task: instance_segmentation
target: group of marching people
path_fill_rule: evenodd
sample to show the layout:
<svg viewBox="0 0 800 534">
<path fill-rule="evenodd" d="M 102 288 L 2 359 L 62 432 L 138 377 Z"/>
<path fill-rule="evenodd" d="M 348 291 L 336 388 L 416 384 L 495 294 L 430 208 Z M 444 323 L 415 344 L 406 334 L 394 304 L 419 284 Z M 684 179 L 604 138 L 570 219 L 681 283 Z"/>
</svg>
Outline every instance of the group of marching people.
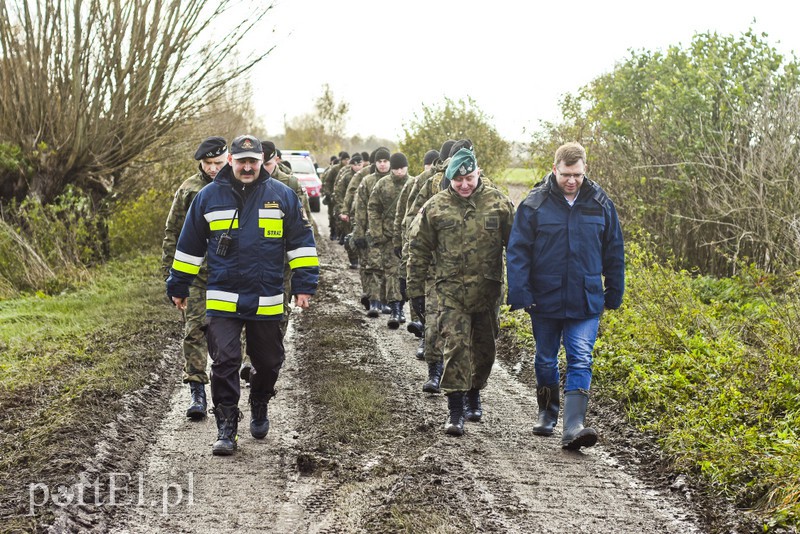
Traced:
<svg viewBox="0 0 800 534">
<path fill-rule="evenodd" d="M 465 421 L 480 422 L 484 414 L 481 392 L 486 387 L 495 358 L 500 306 L 507 302 L 511 310 L 524 309 L 530 314 L 536 347 L 535 363 L 538 418 L 531 431 L 537 435 L 552 436 L 562 407 L 558 353 L 562 345 L 567 357 L 564 383 L 562 448 L 574 450 L 596 444 L 597 431 L 584 425 L 592 374 L 592 355 L 602 312 L 620 307 L 624 290 L 624 244 L 615 205 L 599 185 L 586 176 L 586 152 L 578 142 L 565 143 L 556 151 L 552 171 L 534 186 L 518 207 L 482 172 L 471 140 L 446 140 L 439 149 L 425 153 L 423 173 L 409 177 L 407 156 L 381 147 L 368 154 L 342 152 L 321 177 L 330 224 L 330 237 L 346 247 L 351 269 L 359 269 L 364 310 L 370 319 L 388 315 L 387 327 L 394 330 L 406 323 L 405 304 L 410 303 L 408 330 L 421 338 L 416 356 L 427 363 L 428 375 L 422 391 L 446 394 L 449 414 L 444 429 L 448 435 L 463 435 Z M 213 454 L 232 454 L 236 447 L 239 396 L 237 370 L 242 360 L 241 333 L 244 329 L 252 363 L 251 434 L 261 440 L 268 432 L 267 408 L 283 359 L 281 321 L 292 294 L 297 305 L 307 308 L 316 290 L 319 268 L 312 228 L 300 194 L 277 179 L 280 168 L 277 148 L 250 136 L 239 136 L 228 148 L 220 137 L 204 141 L 195 156 L 206 184 L 193 189 L 191 206 L 178 192 L 175 202 L 186 215 L 179 237 L 172 222 L 173 237 L 165 241 L 165 266 L 170 265 L 166 293 L 182 311 L 200 297 L 192 294 L 193 283 L 208 259 L 208 283 L 205 296 L 207 345 L 212 359 L 212 394 L 219 433 Z"/>
</svg>

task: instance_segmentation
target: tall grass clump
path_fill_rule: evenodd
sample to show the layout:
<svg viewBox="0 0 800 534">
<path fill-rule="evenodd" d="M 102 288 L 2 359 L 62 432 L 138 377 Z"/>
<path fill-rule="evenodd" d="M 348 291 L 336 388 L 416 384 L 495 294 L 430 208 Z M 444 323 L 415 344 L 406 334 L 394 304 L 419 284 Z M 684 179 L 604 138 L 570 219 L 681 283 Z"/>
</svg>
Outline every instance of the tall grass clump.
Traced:
<svg viewBox="0 0 800 534">
<path fill-rule="evenodd" d="M 163 188 L 150 188 L 131 200 L 124 202 L 117 206 L 109 220 L 109 229 L 111 253 L 113 257 L 126 257 L 156 251 L 161 245 L 164 235 L 165 224 L 172 202 L 171 192 Z"/>
<path fill-rule="evenodd" d="M 50 204 L 43 204 L 32 196 L 18 204 L 14 202 L 3 208 L 0 223 L 0 298 L 7 298 L 20 292 L 41 291 L 47 293 L 57 292 L 75 282 L 85 278 L 86 268 L 100 263 L 108 257 L 106 224 L 102 215 L 93 203 L 91 197 L 77 188 L 69 187 Z"/>
<path fill-rule="evenodd" d="M 628 269 L 625 302 L 621 309 L 603 316 L 595 357 L 596 383 L 602 394 L 622 402 L 631 421 L 641 428 L 655 433 L 677 470 L 697 476 L 709 486 L 739 506 L 763 514 L 765 525 L 800 526 L 800 449 L 797 445 L 800 431 L 800 370 L 798 332 L 800 325 L 800 284 L 796 275 L 782 279 L 745 266 L 737 277 L 720 279 L 698 276 L 655 261 L 640 245 L 628 245 Z"/>
</svg>

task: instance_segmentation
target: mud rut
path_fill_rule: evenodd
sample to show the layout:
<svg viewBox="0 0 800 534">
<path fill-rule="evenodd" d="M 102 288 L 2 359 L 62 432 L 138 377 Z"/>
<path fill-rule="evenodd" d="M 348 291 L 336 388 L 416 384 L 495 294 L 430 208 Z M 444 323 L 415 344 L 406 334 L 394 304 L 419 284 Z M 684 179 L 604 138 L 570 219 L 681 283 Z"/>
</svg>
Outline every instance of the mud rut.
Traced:
<svg viewBox="0 0 800 534">
<path fill-rule="evenodd" d="M 296 310 L 286 340 L 287 358 L 278 383 L 279 394 L 270 405 L 271 432 L 263 442 L 250 437 L 246 388 L 242 395 L 239 452 L 233 457 L 213 457 L 209 451 L 217 433 L 212 417 L 200 423 L 187 421 L 184 415 L 189 393 L 173 372 L 174 391 L 157 426 L 155 439 L 147 446 L 128 483 L 128 504 L 87 516 L 86 510 L 65 509 L 52 530 L 86 530 L 120 532 L 366 532 L 394 530 L 386 521 L 396 500 L 416 491 L 424 501 L 427 488 L 437 488 L 434 497 L 455 521 L 437 529 L 441 532 L 518 532 L 683 533 L 704 531 L 693 511 L 672 493 L 652 488 L 625 471 L 613 457 L 612 445 L 603 443 L 580 454 L 560 449 L 560 423 L 553 438 L 534 437 L 530 430 L 536 409 L 535 392 L 530 384 L 523 384 L 498 360 L 483 396 L 485 417 L 482 423 L 467 423 L 465 436 L 455 439 L 442 433 L 447 401 L 442 395 L 424 395 L 420 388 L 426 377 L 426 365 L 413 357 L 417 340 L 403 329 L 388 331 L 385 316 L 367 320 L 359 303 L 358 272 L 347 269 L 344 249 L 328 239 L 326 212 L 314 215 L 322 236 L 318 244 L 323 274 L 320 291 L 307 312 Z M 318 451 L 313 423 L 325 415 L 310 403 L 303 369 L 315 364 L 313 322 L 321 316 L 341 317 L 342 337 L 361 340 L 336 352 L 335 357 L 382 379 L 391 398 L 391 421 L 384 435 L 368 452 L 348 450 L 346 445 L 326 456 Z M 436 512 L 438 504 L 427 502 L 423 509 Z"/>
</svg>

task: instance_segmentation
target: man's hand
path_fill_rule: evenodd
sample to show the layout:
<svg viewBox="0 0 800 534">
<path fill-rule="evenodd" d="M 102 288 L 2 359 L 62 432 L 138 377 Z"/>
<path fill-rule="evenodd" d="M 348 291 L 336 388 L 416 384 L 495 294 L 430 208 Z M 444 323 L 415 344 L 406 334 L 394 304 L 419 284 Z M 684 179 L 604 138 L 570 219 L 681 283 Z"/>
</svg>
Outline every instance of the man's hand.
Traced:
<svg viewBox="0 0 800 534">
<path fill-rule="evenodd" d="M 308 309 L 310 304 L 311 295 L 307 294 L 296 294 L 295 297 L 295 305 L 301 308 Z"/>
<path fill-rule="evenodd" d="M 349 221 L 349 216 L 346 214 L 340 214 L 339 217 L 342 221 L 347 222 Z"/>
<path fill-rule="evenodd" d="M 171 297 L 172 302 L 177 308 L 177 309 L 182 311 L 186 310 L 187 306 L 187 298 L 185 297 L 178 297 L 172 296 L 174 297 Z"/>
</svg>

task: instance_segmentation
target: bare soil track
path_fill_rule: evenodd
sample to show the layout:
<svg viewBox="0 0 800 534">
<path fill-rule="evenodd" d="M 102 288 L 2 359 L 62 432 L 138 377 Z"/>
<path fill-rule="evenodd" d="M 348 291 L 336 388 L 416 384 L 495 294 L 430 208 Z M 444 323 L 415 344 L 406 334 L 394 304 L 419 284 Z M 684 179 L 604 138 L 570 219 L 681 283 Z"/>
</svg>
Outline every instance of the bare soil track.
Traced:
<svg viewBox="0 0 800 534">
<path fill-rule="evenodd" d="M 666 484 L 651 485 L 635 474 L 640 465 L 627 466 L 632 440 L 626 437 L 621 447 L 605 436 L 623 436 L 618 419 L 605 426 L 596 409 L 589 415 L 603 438 L 595 448 L 576 453 L 560 449 L 560 423 L 553 438 L 539 438 L 530 433 L 536 410 L 534 386 L 511 367 L 518 354 L 499 357 L 484 395 L 484 421 L 468 424 L 463 438 L 444 436 L 446 398 L 421 393 L 427 367 L 413 357 L 417 340 L 403 329 L 388 331 L 385 318 L 367 319 L 359 303 L 358 271 L 349 270 L 343 248 L 327 239 L 327 219 L 325 211 L 315 215 L 322 237 L 318 245 L 323 272 L 319 291 L 308 311 L 295 311 L 286 341 L 287 358 L 278 383 L 278 395 L 270 405 L 271 430 L 265 441 L 250 438 L 246 388 L 242 393 L 239 451 L 232 457 L 213 457 L 210 450 L 217 433 L 212 417 L 200 423 L 187 421 L 184 414 L 189 395 L 179 376 L 178 346 L 167 346 L 164 358 L 176 366 L 158 379 L 174 384 L 171 395 L 136 406 L 136 417 L 119 422 L 96 450 L 106 452 L 87 465 L 87 473 L 104 473 L 103 504 L 58 507 L 52 532 L 83 531 L 126 533 L 175 532 L 304 532 L 327 533 L 374 532 L 479 532 L 553 533 L 574 532 L 652 534 L 714 531 L 701 519 L 707 515 L 679 491 L 671 491 Z M 337 434 L 337 424 L 320 398 L 320 385 L 335 372 L 378 390 L 387 415 L 366 433 L 350 438 Z M 126 474 L 116 481 L 115 503 L 109 504 L 109 469 Z M 138 437 L 130 443 L 120 438 L 129 432 Z M 727 525 L 726 532 L 746 532 Z M 506 341 L 500 350 L 514 351 Z"/>
</svg>

